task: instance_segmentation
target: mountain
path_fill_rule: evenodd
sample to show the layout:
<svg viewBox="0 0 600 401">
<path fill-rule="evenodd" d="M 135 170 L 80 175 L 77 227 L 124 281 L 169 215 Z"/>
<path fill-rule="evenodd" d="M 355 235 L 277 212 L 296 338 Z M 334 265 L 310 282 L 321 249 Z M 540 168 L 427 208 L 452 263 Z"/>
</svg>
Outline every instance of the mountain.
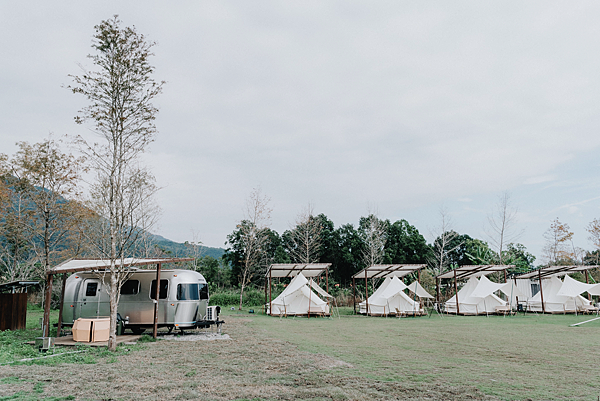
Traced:
<svg viewBox="0 0 600 401">
<path fill-rule="evenodd" d="M 191 248 L 184 243 L 179 243 L 168 239 L 156 234 L 152 234 L 154 241 L 158 247 L 168 253 L 174 257 L 188 257 L 193 256 Z M 216 248 L 201 246 L 200 249 L 200 257 L 210 256 L 216 259 L 220 258 L 224 253 L 226 249 L 220 248 Z"/>
</svg>

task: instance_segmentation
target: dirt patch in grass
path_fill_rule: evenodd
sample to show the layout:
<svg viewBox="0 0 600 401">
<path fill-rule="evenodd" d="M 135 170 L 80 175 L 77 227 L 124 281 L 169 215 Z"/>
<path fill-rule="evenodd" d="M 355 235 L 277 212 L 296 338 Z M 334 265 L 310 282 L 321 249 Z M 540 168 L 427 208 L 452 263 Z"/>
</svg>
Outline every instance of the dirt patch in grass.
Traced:
<svg viewBox="0 0 600 401">
<path fill-rule="evenodd" d="M 273 338 L 263 331 L 255 329 L 248 320 L 232 316 L 227 318 L 225 331 L 232 339 L 228 341 L 161 341 L 144 344 L 141 349 L 115 356 L 102 358 L 94 365 L 64 364 L 49 366 L 32 365 L 4 366 L 0 371 L 0 398 L 22 395 L 40 398 L 73 396 L 77 399 L 107 400 L 112 399 L 134 400 L 195 399 L 211 400 L 264 399 L 293 400 L 297 399 L 328 400 L 450 400 L 495 399 L 482 393 L 474 387 L 421 383 L 409 384 L 392 381 L 380 381 L 357 374 L 352 364 L 324 353 L 313 353 L 301 350 L 287 341 Z"/>
</svg>

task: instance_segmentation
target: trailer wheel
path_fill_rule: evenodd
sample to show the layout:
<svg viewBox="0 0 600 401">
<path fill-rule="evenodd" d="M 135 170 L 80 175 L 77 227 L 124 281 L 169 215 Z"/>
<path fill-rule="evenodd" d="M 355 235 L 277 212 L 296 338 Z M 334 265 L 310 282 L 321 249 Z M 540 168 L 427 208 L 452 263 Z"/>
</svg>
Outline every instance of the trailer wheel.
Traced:
<svg viewBox="0 0 600 401">
<path fill-rule="evenodd" d="M 139 327 L 132 327 L 130 328 L 132 332 L 132 333 L 136 335 L 140 335 L 144 333 L 146 330 L 145 328 Z"/>
</svg>

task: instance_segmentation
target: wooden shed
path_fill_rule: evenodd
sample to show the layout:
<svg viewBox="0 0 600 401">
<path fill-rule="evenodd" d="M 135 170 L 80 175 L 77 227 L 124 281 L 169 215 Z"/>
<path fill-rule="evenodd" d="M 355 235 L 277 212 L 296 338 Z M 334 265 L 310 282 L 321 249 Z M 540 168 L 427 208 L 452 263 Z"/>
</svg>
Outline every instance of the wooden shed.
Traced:
<svg viewBox="0 0 600 401">
<path fill-rule="evenodd" d="M 17 330 L 26 328 L 27 296 L 27 287 L 39 284 L 35 281 L 17 281 L 9 283 L 0 284 L 0 331 L 9 330 Z"/>
</svg>

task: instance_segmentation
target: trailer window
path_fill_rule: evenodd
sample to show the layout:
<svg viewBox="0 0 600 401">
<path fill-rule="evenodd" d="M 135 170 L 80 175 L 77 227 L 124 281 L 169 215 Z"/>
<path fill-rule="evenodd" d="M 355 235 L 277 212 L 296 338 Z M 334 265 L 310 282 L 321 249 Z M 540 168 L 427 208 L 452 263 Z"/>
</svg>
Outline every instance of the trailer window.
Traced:
<svg viewBox="0 0 600 401">
<path fill-rule="evenodd" d="M 139 281 L 137 280 L 127 280 L 126 282 L 122 284 L 120 291 L 121 296 L 122 295 L 133 295 L 138 294 L 139 290 Z"/>
<path fill-rule="evenodd" d="M 178 284 L 177 289 L 177 300 L 199 300 L 199 295 L 198 284 Z"/>
<path fill-rule="evenodd" d="M 160 280 L 159 299 L 165 299 L 167 298 L 168 288 L 168 280 Z M 156 299 L 156 280 L 152 280 L 151 287 L 150 298 L 152 299 Z"/>
<path fill-rule="evenodd" d="M 91 283 L 87 283 L 86 290 L 86 296 L 96 296 L 97 292 L 98 284 L 97 282 L 89 282 Z"/>
<path fill-rule="evenodd" d="M 208 285 L 204 283 L 200 283 L 199 286 L 199 292 L 200 298 L 201 300 L 208 299 L 209 299 L 208 286 Z"/>
</svg>

